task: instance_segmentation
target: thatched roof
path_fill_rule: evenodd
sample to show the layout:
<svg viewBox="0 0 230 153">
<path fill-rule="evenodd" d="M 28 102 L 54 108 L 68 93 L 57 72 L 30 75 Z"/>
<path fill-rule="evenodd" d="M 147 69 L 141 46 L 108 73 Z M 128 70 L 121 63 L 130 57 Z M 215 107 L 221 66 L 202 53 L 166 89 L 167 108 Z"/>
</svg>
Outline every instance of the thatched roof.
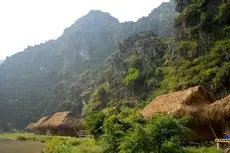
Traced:
<svg viewBox="0 0 230 153">
<path fill-rule="evenodd" d="M 228 96 L 213 103 L 205 108 L 205 113 L 207 118 L 209 118 L 213 121 L 220 122 L 218 121 L 223 121 L 227 119 L 229 120 L 230 118 L 230 95 L 228 95 Z"/>
<path fill-rule="evenodd" d="M 32 130 L 34 127 L 35 123 L 29 123 L 25 128 L 25 130 Z"/>
<path fill-rule="evenodd" d="M 43 123 L 49 119 L 49 116 L 46 116 L 42 117 L 42 118 L 38 120 L 39 121 L 35 123 L 33 127 L 35 129 L 40 128 L 43 124 Z"/>
<path fill-rule="evenodd" d="M 156 97 L 155 99 L 140 112 L 144 117 L 150 117 L 155 114 L 160 113 L 175 115 L 180 116 L 188 116 L 194 119 L 199 120 L 205 120 L 204 118 L 203 111 L 203 107 L 208 105 L 212 103 L 212 99 L 208 92 L 200 86 L 196 86 L 198 87 L 195 87 L 180 91 L 167 94 Z"/>
<path fill-rule="evenodd" d="M 67 111 L 68 112 L 58 112 L 56 113 L 52 116 L 46 121 L 42 124 L 43 129 L 44 128 L 57 128 L 64 127 L 80 129 L 84 129 L 84 124 L 82 120 L 74 118 L 72 115 L 72 113 Z"/>
<path fill-rule="evenodd" d="M 70 117 L 70 112 L 58 112 L 56 113 L 52 116 L 44 123 L 43 124 L 44 127 L 58 127 L 62 125 L 70 118 L 67 117 Z"/>
</svg>

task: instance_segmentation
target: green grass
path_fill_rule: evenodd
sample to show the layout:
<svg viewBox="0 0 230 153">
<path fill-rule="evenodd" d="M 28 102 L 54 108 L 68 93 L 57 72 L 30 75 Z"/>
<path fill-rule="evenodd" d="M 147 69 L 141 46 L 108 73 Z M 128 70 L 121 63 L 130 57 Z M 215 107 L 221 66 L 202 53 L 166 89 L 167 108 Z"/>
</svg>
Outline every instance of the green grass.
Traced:
<svg viewBox="0 0 230 153">
<path fill-rule="evenodd" d="M 194 147 L 186 147 L 185 150 L 186 153 L 223 153 L 223 151 L 215 149 L 217 148 L 215 147 L 198 147 L 200 148 Z"/>
<path fill-rule="evenodd" d="M 101 153 L 103 152 L 102 148 L 94 139 L 88 138 L 75 138 L 71 137 L 55 136 L 36 135 L 31 133 L 0 133 L 0 140 L 8 139 L 17 140 L 21 140 L 14 143 L 18 144 L 13 148 L 23 148 L 19 145 L 23 145 L 24 141 L 26 143 L 34 143 L 30 141 L 40 142 L 44 144 L 44 146 L 48 146 L 50 148 L 57 146 L 56 142 L 54 141 L 53 140 L 53 139 L 58 140 L 57 143 L 60 143 L 60 140 L 64 145 L 65 143 L 64 147 L 65 149 L 65 146 L 71 146 L 71 153 Z M 184 148 L 186 152 L 191 153 L 222 153 L 222 151 L 218 151 L 214 148 L 216 147 L 198 147 L 200 148 L 192 147 L 188 147 Z M 62 151 L 64 152 L 59 152 L 62 153 L 70 153 L 68 152 Z M 14 152 L 8 152 L 11 153 L 16 153 Z M 0 144 L 0 149 L 1 147 L 1 142 Z M 25 148 L 28 149 L 30 148 Z"/>
<path fill-rule="evenodd" d="M 48 140 L 56 139 L 60 140 L 65 144 L 70 145 L 72 148 L 72 153 L 102 153 L 102 149 L 94 139 L 88 138 L 75 138 L 71 137 L 55 136 L 37 135 L 36 135 L 32 133 L 0 133 L 0 139 L 10 139 L 24 141 L 32 141 L 44 143 L 46 147 L 46 144 L 49 144 L 50 141 Z"/>
</svg>

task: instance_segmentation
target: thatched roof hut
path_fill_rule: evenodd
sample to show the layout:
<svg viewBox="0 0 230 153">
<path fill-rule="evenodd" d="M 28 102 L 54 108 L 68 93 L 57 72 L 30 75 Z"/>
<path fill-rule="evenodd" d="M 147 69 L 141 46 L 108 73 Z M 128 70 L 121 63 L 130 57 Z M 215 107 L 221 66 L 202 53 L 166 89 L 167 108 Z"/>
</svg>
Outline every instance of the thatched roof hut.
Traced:
<svg viewBox="0 0 230 153">
<path fill-rule="evenodd" d="M 228 96 L 217 101 L 213 103 L 205 108 L 205 112 L 206 118 L 208 118 L 214 122 L 222 122 L 222 123 L 226 121 L 227 119 L 229 122 L 230 118 L 230 95 L 228 95 Z"/>
<path fill-rule="evenodd" d="M 203 107 L 208 105 L 212 103 L 212 99 L 210 95 L 206 90 L 199 86 L 198 86 L 184 90 L 163 95 L 157 97 L 148 105 L 140 112 L 144 117 L 150 117 L 155 114 L 160 113 L 168 114 L 172 115 L 181 116 L 188 116 L 196 120 L 205 120 L 203 113 Z"/>
<path fill-rule="evenodd" d="M 192 131 L 191 136 L 192 137 L 187 139 L 192 140 L 213 140 L 218 137 L 222 137 L 221 126 L 220 124 L 212 124 L 210 118 L 210 116 L 207 116 L 206 109 L 207 108 L 212 105 L 213 101 L 210 94 L 204 89 L 202 87 L 198 86 L 196 87 L 195 87 L 180 91 L 167 94 L 156 97 L 153 101 L 142 110 L 139 112 L 145 117 L 151 117 L 152 115 L 160 113 L 172 115 L 178 117 L 182 117 L 187 116 L 191 119 L 188 126 L 189 126 Z"/>
<path fill-rule="evenodd" d="M 71 128 L 84 129 L 84 125 L 82 121 L 82 120 L 77 119 L 72 116 L 72 113 L 67 111 L 68 112 L 58 112 L 56 113 L 52 116 L 45 122 L 41 125 L 45 128 L 53 128 L 55 129 L 63 127 L 67 128 Z"/>
<path fill-rule="evenodd" d="M 42 118 L 34 125 L 34 129 L 35 133 L 40 134 L 48 134 L 54 135 L 73 136 L 78 136 L 78 131 L 85 130 L 85 125 L 83 120 L 82 119 L 78 119 L 73 116 L 71 112 L 67 111 L 65 112 L 58 112 L 52 115 L 51 117 L 47 116 L 46 116 Z"/>
<path fill-rule="evenodd" d="M 38 120 L 39 121 L 35 123 L 33 127 L 35 129 L 41 128 L 43 126 L 43 122 L 44 124 L 49 118 L 49 116 L 46 116 L 42 117 L 42 118 Z"/>
<path fill-rule="evenodd" d="M 29 123 L 25 128 L 26 131 L 32 131 L 34 127 L 35 123 Z"/>
</svg>

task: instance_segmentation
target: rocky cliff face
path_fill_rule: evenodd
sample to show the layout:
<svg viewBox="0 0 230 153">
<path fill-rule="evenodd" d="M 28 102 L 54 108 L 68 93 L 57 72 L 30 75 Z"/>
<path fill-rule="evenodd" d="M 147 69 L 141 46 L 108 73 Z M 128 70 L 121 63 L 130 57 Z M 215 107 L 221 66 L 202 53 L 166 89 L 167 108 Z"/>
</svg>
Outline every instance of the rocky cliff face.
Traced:
<svg viewBox="0 0 230 153">
<path fill-rule="evenodd" d="M 230 23 L 230 3 L 226 0 L 208 0 L 202 1 L 180 0 L 176 0 L 177 6 L 178 14 L 175 18 L 175 39 L 173 44 L 169 50 L 168 55 L 169 69 L 165 72 L 166 76 L 164 89 L 165 88 L 169 87 L 169 90 L 176 90 L 185 88 L 196 85 L 202 85 L 215 94 L 215 98 L 219 99 L 229 94 L 230 93 L 229 70 L 230 70 L 229 63 L 230 37 L 229 33 Z"/>
<path fill-rule="evenodd" d="M 159 83 L 162 78 L 161 77 L 160 73 L 156 72 L 158 67 L 162 66 L 163 62 L 163 57 L 167 47 L 166 43 L 160 38 L 152 32 L 143 32 L 136 34 L 129 37 L 120 45 L 120 49 L 110 57 L 106 60 L 104 68 L 102 71 L 103 75 L 101 81 L 98 81 L 97 87 L 91 95 L 89 102 L 86 108 L 86 113 L 89 112 L 101 110 L 107 106 L 111 106 L 127 105 L 133 107 L 141 104 L 141 101 L 145 100 L 151 95 L 153 90 L 159 87 Z"/>
<path fill-rule="evenodd" d="M 0 67 L 0 117 L 0 127 L 11 127 L 22 128 L 29 122 L 34 120 L 44 115 L 59 111 L 68 110 L 72 109 L 75 114 L 80 116 L 84 104 L 88 102 L 89 96 L 97 85 L 103 82 L 103 67 L 105 59 L 118 49 L 120 44 L 124 39 L 133 34 L 147 29 L 162 35 L 171 35 L 171 22 L 175 12 L 173 3 L 164 3 L 159 8 L 154 10 L 149 16 L 139 20 L 138 22 L 132 22 L 120 23 L 117 19 L 106 13 L 99 11 L 92 11 L 77 21 L 71 26 L 64 31 L 63 35 L 56 40 L 51 40 L 45 43 L 31 47 L 29 47 L 22 52 L 16 54 L 8 58 Z M 141 46 L 139 41 L 136 47 L 138 55 L 140 54 Z M 129 51 L 126 52 L 127 56 Z M 10 114 L 6 112 L 12 112 Z"/>
</svg>

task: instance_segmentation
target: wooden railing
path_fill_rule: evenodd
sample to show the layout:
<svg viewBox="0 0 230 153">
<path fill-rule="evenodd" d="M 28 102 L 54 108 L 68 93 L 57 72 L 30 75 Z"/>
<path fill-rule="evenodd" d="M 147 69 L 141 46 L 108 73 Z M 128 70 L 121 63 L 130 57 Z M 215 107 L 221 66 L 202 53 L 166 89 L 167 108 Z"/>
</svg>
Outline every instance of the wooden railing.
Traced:
<svg viewBox="0 0 230 153">
<path fill-rule="evenodd" d="M 230 144 L 230 140 L 228 139 L 215 139 L 215 141 L 217 144 L 217 149 L 223 149 L 225 146 L 229 146 Z"/>
</svg>

